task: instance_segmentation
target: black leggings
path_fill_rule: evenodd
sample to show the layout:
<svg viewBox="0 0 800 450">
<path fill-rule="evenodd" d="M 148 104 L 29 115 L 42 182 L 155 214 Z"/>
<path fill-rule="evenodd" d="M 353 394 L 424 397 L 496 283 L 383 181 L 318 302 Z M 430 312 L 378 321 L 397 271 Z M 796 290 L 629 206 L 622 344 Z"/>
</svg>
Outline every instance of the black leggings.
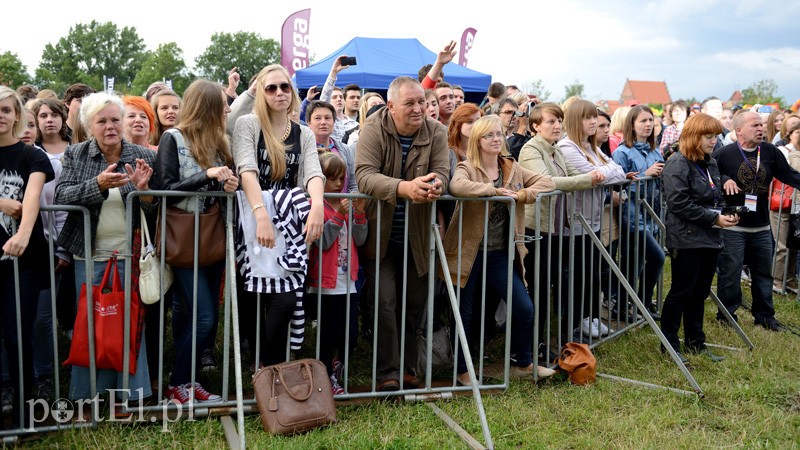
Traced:
<svg viewBox="0 0 800 450">
<path fill-rule="evenodd" d="M 297 299 L 295 291 L 282 293 L 261 294 L 261 308 L 257 316 L 261 318 L 260 331 L 260 362 L 265 366 L 271 365 L 287 361 L 286 354 L 288 342 L 289 323 L 293 317 Z M 242 329 L 242 336 L 247 337 L 252 349 L 255 350 L 256 334 L 256 315 L 254 310 L 257 306 L 257 293 L 245 291 L 239 282 L 238 291 L 240 322 Z"/>
</svg>

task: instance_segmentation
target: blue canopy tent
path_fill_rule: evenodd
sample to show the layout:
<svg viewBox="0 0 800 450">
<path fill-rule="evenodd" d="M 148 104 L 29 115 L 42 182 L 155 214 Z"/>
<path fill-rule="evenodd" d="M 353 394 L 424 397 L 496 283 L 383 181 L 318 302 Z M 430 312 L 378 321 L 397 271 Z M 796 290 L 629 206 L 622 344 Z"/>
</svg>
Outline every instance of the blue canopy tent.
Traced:
<svg viewBox="0 0 800 450">
<path fill-rule="evenodd" d="M 424 65 L 434 63 L 437 55 L 425 47 L 416 39 L 392 39 L 356 37 L 340 48 L 316 63 L 295 73 L 295 82 L 298 88 L 304 90 L 315 85 L 322 87 L 336 58 L 341 55 L 353 56 L 357 57 L 357 64 L 339 72 L 336 84 L 341 87 L 350 84 L 357 84 L 363 89 L 377 91 L 385 91 L 394 78 L 404 75 L 416 78 L 419 70 Z M 462 87 L 467 95 L 472 92 L 472 98 L 478 97 L 478 101 L 482 98 L 491 82 L 491 76 L 450 62 L 443 69 L 445 81 Z"/>
</svg>

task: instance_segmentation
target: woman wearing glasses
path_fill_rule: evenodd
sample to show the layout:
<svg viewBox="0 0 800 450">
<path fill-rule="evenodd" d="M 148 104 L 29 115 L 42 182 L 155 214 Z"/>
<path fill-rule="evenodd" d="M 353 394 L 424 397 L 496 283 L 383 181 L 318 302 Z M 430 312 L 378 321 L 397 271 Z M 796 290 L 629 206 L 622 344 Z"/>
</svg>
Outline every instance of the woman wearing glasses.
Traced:
<svg viewBox="0 0 800 450">
<path fill-rule="evenodd" d="M 494 202 L 490 205 L 487 219 L 484 202 L 466 201 L 459 204 L 446 235 L 444 244 L 452 280 L 461 286 L 460 314 L 468 336 L 475 302 L 474 298 L 484 270 L 486 271 L 486 285 L 499 296 L 506 296 L 508 285 L 508 261 L 510 210 L 507 202 Z M 515 213 L 515 235 L 524 234 L 525 203 L 534 203 L 539 192 L 551 192 L 555 187 L 552 178 L 527 171 L 509 156 L 500 118 L 495 115 L 480 118 L 473 125 L 467 148 L 466 160 L 459 163 L 450 184 L 450 191 L 453 195 L 466 197 L 499 196 L 511 197 L 518 203 Z M 533 304 L 524 284 L 524 270 L 520 264 L 514 264 L 511 303 L 512 313 L 511 336 L 511 352 L 517 356 L 512 368 L 512 375 L 532 376 L 534 368 L 531 351 L 534 315 Z M 463 352 L 458 352 L 458 381 L 462 386 L 470 384 Z M 524 243 L 516 243 L 516 261 L 521 262 L 527 253 Z M 551 376 L 555 371 L 544 367 L 537 367 L 538 377 Z M 460 219 L 463 223 L 460 243 L 458 233 Z M 488 231 L 484 234 L 484 223 L 488 223 Z M 460 258 L 461 270 L 457 270 Z"/>
<path fill-rule="evenodd" d="M 313 132 L 309 129 L 291 121 L 289 115 L 299 105 L 299 98 L 285 69 L 279 65 L 270 65 L 261 70 L 256 79 L 255 98 L 253 113 L 239 117 L 235 124 L 232 149 L 234 161 L 246 199 L 245 206 L 255 218 L 257 244 L 261 247 L 272 248 L 276 245 L 275 227 L 262 198 L 262 190 L 285 190 L 300 187 L 311 196 L 311 205 L 303 231 L 306 242 L 315 241 L 320 237 L 323 225 L 323 204 L 324 178 L 320 166 Z M 261 353 L 261 363 L 268 365 L 286 361 L 287 328 L 294 315 L 297 300 L 302 301 L 304 273 L 294 272 L 298 275 L 288 283 L 276 283 L 274 279 L 263 279 L 258 290 L 262 294 Z M 247 256 L 241 254 L 243 238 L 241 231 L 237 232 L 237 260 L 241 260 Z"/>
</svg>

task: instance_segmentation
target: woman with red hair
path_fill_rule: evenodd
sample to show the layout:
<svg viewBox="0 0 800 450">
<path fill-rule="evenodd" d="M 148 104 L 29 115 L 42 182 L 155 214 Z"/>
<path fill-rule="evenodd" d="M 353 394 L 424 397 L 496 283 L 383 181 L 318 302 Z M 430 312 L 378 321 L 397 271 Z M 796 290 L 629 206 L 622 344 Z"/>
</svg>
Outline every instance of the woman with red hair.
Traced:
<svg viewBox="0 0 800 450">
<path fill-rule="evenodd" d="M 150 144 L 150 139 L 155 130 L 155 114 L 150 104 L 143 97 L 135 96 L 124 96 L 122 100 L 125 106 L 125 110 L 123 120 L 123 132 L 124 138 L 134 144 L 149 148 L 152 150 L 157 150 L 157 146 Z"/>
<path fill-rule="evenodd" d="M 701 113 L 692 116 L 686 121 L 679 139 L 679 151 L 668 159 L 664 167 L 662 178 L 667 207 L 666 226 L 666 243 L 672 255 L 672 284 L 663 306 L 661 324 L 661 330 L 682 361 L 688 362 L 682 354 L 678 333 L 682 320 L 684 327 L 684 349 L 689 352 L 705 354 L 712 362 L 721 361 L 722 357 L 713 354 L 707 349 L 703 330 L 704 300 L 708 297 L 723 245 L 722 229 L 736 225 L 739 219 L 735 214 L 723 214 L 725 203 L 720 174 L 716 161 L 711 155 L 722 127 L 718 120 L 706 114 Z"/>
<path fill-rule="evenodd" d="M 483 112 L 475 104 L 469 103 L 464 103 L 455 109 L 452 115 L 448 128 L 448 146 L 450 149 L 450 164 L 451 168 L 450 172 L 451 178 L 454 174 L 457 163 L 465 160 L 467 148 L 472 126 L 477 120 L 483 116 Z"/>
</svg>

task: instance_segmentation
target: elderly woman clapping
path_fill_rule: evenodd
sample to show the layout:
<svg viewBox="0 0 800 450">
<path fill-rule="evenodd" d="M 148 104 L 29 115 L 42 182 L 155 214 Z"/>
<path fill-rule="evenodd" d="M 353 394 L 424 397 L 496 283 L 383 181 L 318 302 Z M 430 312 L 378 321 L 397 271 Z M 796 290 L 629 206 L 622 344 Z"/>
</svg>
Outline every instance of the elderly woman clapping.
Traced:
<svg viewBox="0 0 800 450">
<path fill-rule="evenodd" d="M 75 256 L 75 282 L 78 293 L 86 277 L 86 259 L 93 258 L 97 261 L 108 260 L 113 251 L 124 252 L 127 246 L 126 199 L 131 192 L 147 189 L 156 153 L 151 150 L 131 143 L 123 139 L 123 118 L 124 104 L 119 97 L 105 93 L 95 93 L 84 98 L 80 112 L 82 124 L 91 136 L 89 140 L 69 148 L 62 159 L 63 170 L 55 195 L 55 204 L 78 205 L 88 207 L 90 214 L 91 255 L 86 256 L 82 213 L 70 211 L 58 240 L 59 244 Z M 146 358 L 146 347 L 142 345 L 138 357 L 136 374 L 132 375 L 129 386 L 132 400 L 151 395 Z M 73 365 L 70 389 L 70 397 L 74 399 L 90 398 L 89 369 Z M 111 370 L 97 370 L 97 391 L 119 388 L 122 380 L 122 374 Z M 133 200 L 133 206 L 138 209 L 140 199 L 145 212 L 152 212 L 152 197 L 143 196 Z M 94 284 L 100 284 L 103 275 L 105 264 L 94 264 Z M 139 227 L 139 214 L 133 214 L 133 228 Z M 121 260 L 118 264 L 120 276 L 124 276 L 124 264 Z"/>
</svg>

